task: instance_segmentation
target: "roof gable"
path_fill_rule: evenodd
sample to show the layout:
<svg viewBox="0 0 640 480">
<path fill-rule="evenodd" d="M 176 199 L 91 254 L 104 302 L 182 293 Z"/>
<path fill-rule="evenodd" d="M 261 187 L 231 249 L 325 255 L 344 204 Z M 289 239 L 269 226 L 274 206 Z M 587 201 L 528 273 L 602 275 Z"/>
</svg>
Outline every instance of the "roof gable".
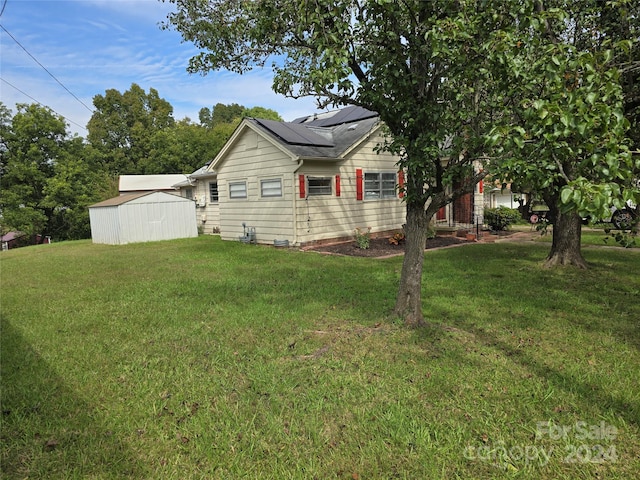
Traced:
<svg viewBox="0 0 640 480">
<path fill-rule="evenodd" d="M 341 110 L 317 114 L 297 119 L 292 122 L 280 122 L 262 119 L 245 118 L 237 128 L 222 149 L 208 167 L 209 172 L 218 170 L 233 147 L 247 130 L 252 130 L 289 156 L 294 160 L 303 159 L 336 161 L 340 160 L 364 141 L 379 127 L 379 117 L 377 113 L 360 107 L 348 107 Z"/>
</svg>

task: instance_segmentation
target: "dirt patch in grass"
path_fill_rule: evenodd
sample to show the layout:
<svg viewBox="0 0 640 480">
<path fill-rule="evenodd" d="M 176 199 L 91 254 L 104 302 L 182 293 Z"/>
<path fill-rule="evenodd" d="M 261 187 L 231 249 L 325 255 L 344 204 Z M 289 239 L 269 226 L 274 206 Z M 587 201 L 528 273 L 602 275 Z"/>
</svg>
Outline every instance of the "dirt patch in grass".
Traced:
<svg viewBox="0 0 640 480">
<path fill-rule="evenodd" d="M 370 244 L 368 249 L 362 249 L 358 247 L 354 241 L 330 245 L 326 245 L 315 247 L 311 250 L 323 253 L 348 256 L 369 257 L 386 257 L 396 255 L 404 254 L 405 244 L 396 245 L 390 244 L 388 238 L 375 238 L 370 240 Z M 454 245 L 471 243 L 464 239 L 452 236 L 438 236 L 427 240 L 425 249 L 430 249 L 446 247 Z"/>
</svg>

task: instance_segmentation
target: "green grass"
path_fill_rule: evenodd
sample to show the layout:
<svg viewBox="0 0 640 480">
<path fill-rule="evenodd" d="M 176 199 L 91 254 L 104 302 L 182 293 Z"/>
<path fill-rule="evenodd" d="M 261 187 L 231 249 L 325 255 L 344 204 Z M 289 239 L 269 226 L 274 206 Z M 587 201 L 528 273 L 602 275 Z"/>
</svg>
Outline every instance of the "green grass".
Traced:
<svg viewBox="0 0 640 480">
<path fill-rule="evenodd" d="M 105 246 L 74 242 L 18 249 L 0 254 L 2 414 L 0 444 L 3 478 L 94 479 L 111 478 L 206 479 L 249 478 L 281 479 L 494 478 L 636 478 L 640 470 L 640 255 L 637 250 L 585 249 L 590 271 L 541 269 L 548 244 L 479 244 L 425 253 L 424 311 L 432 327 L 412 331 L 390 317 L 402 260 L 337 257 L 228 242 L 206 236 L 195 239 L 124 246 Z M 602 426 L 617 433 L 605 436 Z"/>
</svg>

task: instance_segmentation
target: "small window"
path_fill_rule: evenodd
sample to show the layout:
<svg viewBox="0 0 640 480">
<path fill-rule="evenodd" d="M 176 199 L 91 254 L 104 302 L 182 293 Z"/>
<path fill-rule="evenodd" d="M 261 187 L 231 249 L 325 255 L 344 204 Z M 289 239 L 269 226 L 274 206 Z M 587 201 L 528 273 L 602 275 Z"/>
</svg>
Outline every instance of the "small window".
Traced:
<svg viewBox="0 0 640 480">
<path fill-rule="evenodd" d="M 217 203 L 219 199 L 218 190 L 218 186 L 217 182 L 210 182 L 209 185 L 210 202 L 214 202 Z"/>
<path fill-rule="evenodd" d="M 308 196 L 323 195 L 332 195 L 332 177 L 308 177 Z"/>
<path fill-rule="evenodd" d="M 396 189 L 396 173 L 365 172 L 364 177 L 364 181 L 365 199 L 372 199 L 391 198 L 395 197 Z"/>
<path fill-rule="evenodd" d="M 282 186 L 281 179 L 278 178 L 274 179 L 269 179 L 261 180 L 261 197 L 282 197 Z"/>
<path fill-rule="evenodd" d="M 247 198 L 247 189 L 246 182 L 237 182 L 229 183 L 229 198 L 234 199 L 238 199 Z"/>
<path fill-rule="evenodd" d="M 192 200 L 194 199 L 193 192 L 193 188 L 185 188 L 184 192 L 186 198 Z"/>
</svg>

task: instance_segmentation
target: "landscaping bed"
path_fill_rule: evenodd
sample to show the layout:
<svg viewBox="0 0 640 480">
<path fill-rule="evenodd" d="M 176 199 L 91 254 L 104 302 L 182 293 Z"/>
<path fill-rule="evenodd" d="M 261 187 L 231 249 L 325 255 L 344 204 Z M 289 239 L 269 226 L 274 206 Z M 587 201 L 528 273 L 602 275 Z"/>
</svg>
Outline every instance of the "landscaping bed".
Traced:
<svg viewBox="0 0 640 480">
<path fill-rule="evenodd" d="M 370 239 L 369 245 L 369 249 L 363 249 L 358 247 L 355 241 L 329 245 L 325 245 L 313 248 L 313 251 L 324 253 L 347 256 L 370 257 L 383 257 L 404 254 L 405 246 L 404 241 L 398 245 L 391 244 L 387 237 Z M 454 245 L 471 243 L 464 239 L 452 236 L 438 236 L 427 240 L 425 249 L 430 249 L 446 247 Z"/>
</svg>

